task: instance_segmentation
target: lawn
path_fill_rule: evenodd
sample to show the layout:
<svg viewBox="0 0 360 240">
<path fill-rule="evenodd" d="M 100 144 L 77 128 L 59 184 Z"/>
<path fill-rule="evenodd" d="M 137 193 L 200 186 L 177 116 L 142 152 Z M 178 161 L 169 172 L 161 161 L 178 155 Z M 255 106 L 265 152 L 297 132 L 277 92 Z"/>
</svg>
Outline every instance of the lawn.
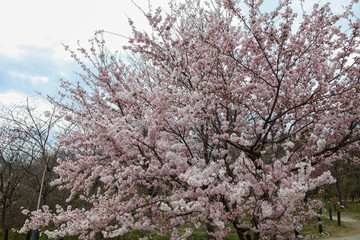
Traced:
<svg viewBox="0 0 360 240">
<path fill-rule="evenodd" d="M 359 219 L 359 223 L 348 223 L 342 221 L 341 226 L 337 226 L 337 221 L 336 214 L 333 208 L 333 220 L 331 220 L 326 217 L 322 217 L 322 223 L 323 231 L 326 233 L 323 238 L 327 238 L 328 237 L 327 233 L 329 233 L 331 237 L 336 237 L 345 236 L 349 235 L 354 234 L 359 231 L 360 221 L 360 203 L 348 203 L 345 208 L 346 209 L 341 209 L 342 216 L 350 216 L 355 219 Z M 318 226 L 317 219 L 314 219 L 308 223 L 300 233 L 302 235 L 320 235 Z M 133 231 L 125 236 L 116 239 L 121 240 L 131 240 L 140 238 L 146 236 L 150 233 L 143 231 Z M 206 239 L 206 232 L 204 227 L 197 229 L 193 229 L 193 235 L 187 239 L 191 240 L 201 240 Z M 11 233 L 8 239 L 11 240 L 25 240 L 25 236 Z M 235 231 L 232 227 L 232 230 L 229 234 L 224 240 L 233 240 L 238 239 Z M 155 240 L 166 240 L 170 239 L 170 234 L 165 236 L 155 236 Z M 181 234 L 185 232 L 186 227 L 184 226 L 179 228 L 179 233 Z M 78 237 L 66 237 L 65 240 L 76 240 Z M 328 210 L 327 212 L 323 212 L 323 216 L 329 216 Z M 47 239 L 44 236 L 40 236 L 39 240 L 43 240 Z M 3 239 L 3 233 L 0 234 L 0 239 Z"/>
<path fill-rule="evenodd" d="M 328 209 L 326 212 L 323 212 L 322 223 L 323 231 L 326 233 L 322 238 L 336 237 L 340 237 L 352 235 L 359 233 L 360 229 L 360 203 L 347 203 L 344 209 L 340 209 L 341 215 L 343 217 L 347 216 L 348 217 L 359 220 L 359 222 L 355 222 L 353 223 L 341 221 L 341 226 L 338 226 L 337 221 L 336 213 L 332 204 L 332 208 L 333 220 L 328 219 L 329 215 Z M 314 219 L 307 227 L 306 225 L 302 232 L 303 234 L 316 235 L 320 235 L 319 230 L 317 223 L 317 219 Z M 326 234 L 331 234 L 330 236 Z M 339 208 L 336 209 L 339 210 Z"/>
</svg>

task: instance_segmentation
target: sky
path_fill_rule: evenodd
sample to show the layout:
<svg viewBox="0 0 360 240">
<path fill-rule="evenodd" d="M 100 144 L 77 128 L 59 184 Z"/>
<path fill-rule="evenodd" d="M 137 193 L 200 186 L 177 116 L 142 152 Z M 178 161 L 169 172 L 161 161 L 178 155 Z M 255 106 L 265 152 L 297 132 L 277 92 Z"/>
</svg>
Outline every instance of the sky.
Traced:
<svg viewBox="0 0 360 240">
<path fill-rule="evenodd" d="M 74 72 L 81 72 L 78 66 L 64 49 L 62 44 L 69 45 L 71 49 L 77 49 L 78 40 L 82 46 L 86 46 L 87 40 L 91 38 L 96 30 L 103 30 L 127 36 L 132 36 L 127 20 L 127 16 L 133 19 L 137 27 L 141 29 L 145 28 L 147 22 L 137 7 L 129 0 L 10 0 L 0 0 L 0 29 L 1 33 L 0 42 L 0 105 L 4 105 L 24 103 L 26 97 L 34 96 L 39 92 L 45 95 L 55 95 L 59 90 L 60 78 L 70 80 L 78 78 Z M 127 43 L 126 39 L 110 34 L 104 34 L 108 48 L 113 51 L 120 50 L 123 45 Z M 348 0 L 331 0 L 334 11 L 338 10 Z M 167 0 L 151 0 L 152 5 L 167 8 Z M 146 9 L 148 5 L 148 0 L 132 0 L 138 5 Z M 276 1 L 265 0 L 266 7 Z M 307 7 L 315 1 L 309 0 Z"/>
<path fill-rule="evenodd" d="M 139 28 L 145 28 L 147 22 L 137 7 L 129 0 L 13 0 L 9 1 L 0 0 L 0 104 L 4 105 L 24 103 L 26 97 L 36 96 L 38 91 L 45 95 L 53 95 L 58 92 L 61 77 L 68 80 L 78 78 L 74 72 L 81 72 L 78 66 L 65 50 L 62 44 L 69 45 L 71 49 L 77 49 L 79 41 L 84 47 L 97 30 L 103 30 L 131 37 L 131 31 L 126 17 L 132 18 Z M 123 45 L 127 43 L 127 39 L 111 34 L 104 34 L 107 44 L 111 51 L 120 50 Z M 152 0 L 151 5 L 166 7 L 166 0 Z M 138 5 L 147 9 L 148 0 L 133 0 Z"/>
</svg>

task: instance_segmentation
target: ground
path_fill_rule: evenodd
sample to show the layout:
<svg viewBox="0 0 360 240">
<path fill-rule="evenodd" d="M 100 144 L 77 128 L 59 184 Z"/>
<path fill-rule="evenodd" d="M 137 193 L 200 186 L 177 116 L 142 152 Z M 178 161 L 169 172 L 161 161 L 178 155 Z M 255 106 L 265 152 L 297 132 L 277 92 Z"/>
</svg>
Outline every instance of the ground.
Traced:
<svg viewBox="0 0 360 240">
<path fill-rule="evenodd" d="M 347 227 L 336 231 L 335 229 L 332 231 L 330 236 L 324 236 L 320 239 L 335 240 L 360 240 L 360 215 L 356 213 L 349 213 L 343 212 L 341 216 L 341 220 L 343 224 Z M 337 222 L 337 217 L 335 216 L 336 217 L 332 220 Z"/>
</svg>

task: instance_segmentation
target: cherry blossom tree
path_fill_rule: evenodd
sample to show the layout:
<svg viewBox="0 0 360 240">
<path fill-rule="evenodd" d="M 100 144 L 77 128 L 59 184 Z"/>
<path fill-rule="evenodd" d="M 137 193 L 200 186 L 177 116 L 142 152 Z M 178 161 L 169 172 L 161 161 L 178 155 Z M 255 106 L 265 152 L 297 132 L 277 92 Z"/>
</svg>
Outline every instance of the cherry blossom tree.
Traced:
<svg viewBox="0 0 360 240">
<path fill-rule="evenodd" d="M 66 148 L 78 151 L 75 159 L 58 159 L 59 165 L 55 170 L 59 177 L 54 183 L 71 191 L 69 200 L 79 197 L 88 203 L 90 207 L 79 209 L 70 207 L 53 210 L 46 207 L 28 214 L 29 218 L 22 230 L 54 224 L 57 230 L 44 232 L 53 238 L 76 234 L 82 239 L 94 239 L 97 232 L 108 238 L 122 236 L 135 230 L 145 231 L 144 240 L 170 232 L 171 239 L 186 239 L 194 228 L 207 227 L 208 238 L 222 239 L 234 228 L 239 239 L 275 239 L 295 238 L 294 231 L 300 232 L 307 220 L 315 216 L 322 203 L 306 194 L 324 185 L 334 183 L 334 179 L 324 166 L 344 158 L 351 151 L 359 149 L 360 131 L 360 73 L 359 34 L 360 22 L 352 10 L 357 1 L 353 1 L 339 14 L 333 13 L 328 5 L 315 4 L 310 11 L 295 12 L 291 1 L 279 1 L 274 11 L 264 11 L 261 1 L 216 0 L 209 2 L 188 0 L 183 4 L 170 1 L 170 13 L 164 13 L 159 9 L 144 12 L 152 28 L 151 32 L 138 31 L 130 19 L 133 34 L 126 49 L 131 57 L 121 61 L 121 56 L 108 52 L 102 37 L 94 37 L 90 51 L 79 49 L 93 66 L 86 66 L 75 51 L 70 52 L 83 68 L 82 81 L 76 84 L 64 81 L 62 87 L 71 104 L 59 103 L 67 114 L 67 118 L 82 128 L 59 138 Z M 180 231 L 178 226 L 185 226 L 186 231 Z"/>
</svg>

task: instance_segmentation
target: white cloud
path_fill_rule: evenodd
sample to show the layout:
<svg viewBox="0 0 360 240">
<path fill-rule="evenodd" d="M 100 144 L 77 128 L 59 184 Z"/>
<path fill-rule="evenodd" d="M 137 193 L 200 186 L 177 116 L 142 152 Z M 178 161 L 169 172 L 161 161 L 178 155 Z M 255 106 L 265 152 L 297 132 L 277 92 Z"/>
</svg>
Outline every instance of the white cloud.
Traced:
<svg viewBox="0 0 360 240">
<path fill-rule="evenodd" d="M 37 122 L 41 118 L 41 120 L 46 121 L 48 117 L 46 117 L 46 113 L 53 110 L 53 106 L 45 99 L 38 95 L 30 97 L 26 96 L 24 93 L 16 91 L 7 91 L 9 92 L 0 93 L 0 114 L 7 114 L 7 111 L 11 111 L 16 118 L 21 121 L 29 121 L 27 110 L 28 106 Z M 5 124 L 4 119 L 9 116 L 5 115 L 0 117 L 0 125 Z M 30 121 L 31 126 L 34 123 Z M 5 123 L 8 124 L 10 123 Z"/>
<path fill-rule="evenodd" d="M 29 80 L 32 82 L 30 83 L 36 84 L 41 83 L 45 83 L 49 82 L 49 78 L 45 76 L 37 76 L 31 75 L 16 71 L 11 71 L 7 73 L 12 77 L 24 80 Z"/>
<path fill-rule="evenodd" d="M 94 0 L 31 0 L 18 0 L 14 1 L 0 1 L 0 30 L 2 34 L 0 41 L 0 54 L 4 54 L 14 57 L 18 57 L 25 53 L 22 46 L 32 46 L 55 49 L 51 57 L 59 61 L 72 61 L 71 57 L 65 52 L 61 43 L 67 44 L 73 49 L 77 49 L 77 40 L 81 40 L 82 43 L 86 43 L 88 39 L 92 37 L 95 31 L 101 29 L 127 36 L 131 36 L 131 31 L 127 21 L 127 16 L 133 19 L 136 26 L 142 29 L 147 28 L 147 23 L 140 10 L 129 0 L 106 0 L 102 1 Z M 122 45 L 128 43 L 125 39 L 108 34 L 105 36 L 108 42 L 107 46 L 112 50 L 120 50 Z M 341 6 L 349 2 L 351 0 L 330 0 L 332 7 L 335 12 L 341 10 Z M 166 0 L 150 0 L 153 7 L 160 6 L 166 10 L 168 1 Z M 135 0 L 133 1 L 146 11 L 148 8 L 148 0 Z M 308 0 L 303 2 L 306 10 L 310 10 L 314 1 Z M 300 4 L 295 4 L 297 8 L 300 8 Z M 322 3 L 328 0 L 318 0 Z"/>
<path fill-rule="evenodd" d="M 40 97 L 41 96 L 34 96 L 30 97 L 23 93 L 17 91 L 11 90 L 11 91 L 0 93 L 0 107 L 3 106 L 7 108 L 11 107 L 12 106 L 23 106 L 29 104 L 29 106 L 34 108 L 39 112 L 43 113 L 47 111 L 51 110 L 51 106 L 49 102 L 45 99 Z"/>
<path fill-rule="evenodd" d="M 19 57 L 23 53 L 22 46 L 32 46 L 55 49 L 53 58 L 60 60 L 70 60 L 69 53 L 64 53 L 64 49 L 61 43 L 67 44 L 75 48 L 77 47 L 77 40 L 81 40 L 85 44 L 93 35 L 95 31 L 101 29 L 125 35 L 131 35 L 131 31 L 127 21 L 127 16 L 132 17 L 140 28 L 146 25 L 146 21 L 142 14 L 130 0 L 107 0 L 103 1 L 93 0 L 55 0 L 51 1 L 45 0 L 19 0 L 15 1 L 0 1 L 0 29 L 2 33 L 0 45 L 0 53 L 15 57 Z M 166 6 L 168 1 L 164 0 L 151 0 L 153 6 Z M 110 43 L 118 49 L 126 42 L 118 37 L 114 42 Z M 146 10 L 148 4 L 148 0 L 135 0 L 135 2 Z"/>
<path fill-rule="evenodd" d="M 31 82 L 36 83 L 40 83 L 40 82 L 44 83 L 49 81 L 48 77 L 44 76 L 29 76 L 29 80 L 30 78 Z"/>
<path fill-rule="evenodd" d="M 20 92 L 12 91 L 7 91 L 9 92 L 1 93 L 0 94 L 0 104 L 5 106 L 6 107 L 13 105 L 22 105 L 26 104 L 26 95 Z"/>
</svg>

